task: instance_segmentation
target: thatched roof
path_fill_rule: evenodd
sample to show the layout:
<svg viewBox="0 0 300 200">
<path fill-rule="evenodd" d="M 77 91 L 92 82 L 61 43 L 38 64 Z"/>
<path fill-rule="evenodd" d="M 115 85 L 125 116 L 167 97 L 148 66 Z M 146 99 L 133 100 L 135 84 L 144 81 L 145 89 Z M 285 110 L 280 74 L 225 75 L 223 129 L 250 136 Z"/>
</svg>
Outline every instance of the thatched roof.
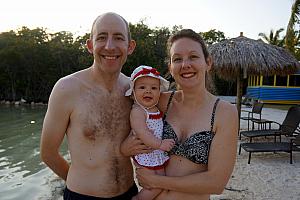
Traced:
<svg viewBox="0 0 300 200">
<path fill-rule="evenodd" d="M 229 80 L 235 80 L 239 73 L 247 73 L 247 75 L 272 75 L 276 74 L 285 75 L 295 73 L 300 66 L 299 62 L 298 62 L 294 56 L 290 54 L 287 50 L 277 46 L 271 45 L 266 43 L 261 40 L 254 40 L 243 36 L 239 36 L 239 37 L 226 40 L 212 45 L 208 47 L 213 59 L 212 71 L 222 78 Z M 242 69 L 241 71 L 238 69 Z"/>
</svg>

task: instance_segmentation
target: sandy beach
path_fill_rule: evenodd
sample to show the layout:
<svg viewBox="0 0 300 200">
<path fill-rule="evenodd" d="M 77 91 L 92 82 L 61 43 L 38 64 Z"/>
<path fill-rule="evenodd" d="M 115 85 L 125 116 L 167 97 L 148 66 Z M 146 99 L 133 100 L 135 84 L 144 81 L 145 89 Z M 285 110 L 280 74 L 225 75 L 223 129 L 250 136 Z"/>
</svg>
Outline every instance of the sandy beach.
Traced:
<svg viewBox="0 0 300 200">
<path fill-rule="evenodd" d="M 233 173 L 224 191 L 221 195 L 212 195 L 210 200 L 272 200 L 300 200 L 300 152 L 293 152 L 293 164 L 289 163 L 289 153 L 252 153 L 251 164 L 247 164 L 248 158 L 248 153 L 242 150 L 241 154 L 236 156 L 237 158 Z M 262 118 L 266 118 L 281 123 L 286 115 L 287 111 L 286 107 L 273 107 L 264 106 L 262 114 Z M 63 200 L 59 197 L 62 192 L 63 185 L 60 180 L 52 176 L 48 183 L 53 190 L 52 191 L 53 198 Z M 246 130 L 247 125 L 245 121 L 241 121 L 241 130 Z M 247 141 L 244 137 L 239 143 Z M 43 200 L 47 198 L 39 198 Z M 251 108 L 245 108 L 249 110 Z"/>
<path fill-rule="evenodd" d="M 289 154 L 284 152 L 280 153 L 253 153 L 251 159 L 251 163 L 247 165 L 248 157 L 248 153 L 242 150 L 240 155 L 237 155 L 237 158 L 234 170 L 230 180 L 225 189 L 222 195 L 215 195 L 211 196 L 211 200 L 270 200 L 268 199 L 276 200 L 300 200 L 300 152 L 293 152 L 293 164 L 289 164 Z M 287 110 L 281 110 L 279 105 L 277 109 L 264 107 L 262 113 L 262 118 L 270 119 L 281 123 L 286 115 Z M 241 121 L 241 130 L 246 130 L 247 125 L 245 121 Z M 247 141 L 247 139 L 244 138 L 238 143 Z"/>
</svg>

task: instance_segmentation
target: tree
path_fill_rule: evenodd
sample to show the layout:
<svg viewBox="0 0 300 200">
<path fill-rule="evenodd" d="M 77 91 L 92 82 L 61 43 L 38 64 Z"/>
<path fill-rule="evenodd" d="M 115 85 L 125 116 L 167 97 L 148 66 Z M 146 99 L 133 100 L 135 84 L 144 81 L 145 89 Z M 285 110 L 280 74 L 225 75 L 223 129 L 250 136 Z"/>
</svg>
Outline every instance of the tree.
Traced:
<svg viewBox="0 0 300 200">
<path fill-rule="evenodd" d="M 207 44 L 207 45 L 211 45 L 215 43 L 220 42 L 224 40 L 225 40 L 225 36 L 224 32 L 218 31 L 214 30 L 216 29 L 213 29 L 209 30 L 210 31 L 200 33 Z"/>
<path fill-rule="evenodd" d="M 272 30 L 271 29 L 268 37 L 265 33 L 259 33 L 259 36 L 268 43 L 274 45 L 281 47 L 285 46 L 284 45 L 285 38 L 284 36 L 281 40 L 280 35 L 280 33 L 284 31 L 284 30 L 285 29 L 281 28 L 277 30 L 276 30 L 274 35 L 274 31 Z"/>
<path fill-rule="evenodd" d="M 155 60 L 154 50 L 153 34 L 153 30 L 148 27 L 144 22 L 145 21 L 141 21 L 134 25 L 130 23 L 129 25 L 130 27 L 132 37 L 136 42 L 136 47 L 132 55 L 128 57 L 128 59 L 122 70 L 123 73 L 129 76 L 134 69 L 140 65 L 147 65 L 155 67 L 157 64 Z"/>
<path fill-rule="evenodd" d="M 299 37 L 299 30 L 296 30 L 296 29 L 295 25 L 299 24 L 300 5 L 300 0 L 295 0 L 292 6 L 290 19 L 289 20 L 286 32 L 285 43 L 286 48 L 292 53 L 295 54 L 295 46 L 296 46 L 298 42 L 297 40 Z M 298 37 L 297 35 L 298 33 Z"/>
</svg>

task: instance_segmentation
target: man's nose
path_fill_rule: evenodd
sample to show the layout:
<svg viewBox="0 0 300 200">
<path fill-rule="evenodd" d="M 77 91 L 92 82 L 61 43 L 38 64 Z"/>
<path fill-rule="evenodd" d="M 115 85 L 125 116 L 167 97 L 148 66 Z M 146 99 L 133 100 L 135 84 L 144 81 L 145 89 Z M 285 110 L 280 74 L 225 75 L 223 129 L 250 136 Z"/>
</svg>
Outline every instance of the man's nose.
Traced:
<svg viewBox="0 0 300 200">
<path fill-rule="evenodd" d="M 105 49 L 113 49 L 115 47 L 114 43 L 113 38 L 108 37 L 108 38 L 105 45 Z"/>
</svg>

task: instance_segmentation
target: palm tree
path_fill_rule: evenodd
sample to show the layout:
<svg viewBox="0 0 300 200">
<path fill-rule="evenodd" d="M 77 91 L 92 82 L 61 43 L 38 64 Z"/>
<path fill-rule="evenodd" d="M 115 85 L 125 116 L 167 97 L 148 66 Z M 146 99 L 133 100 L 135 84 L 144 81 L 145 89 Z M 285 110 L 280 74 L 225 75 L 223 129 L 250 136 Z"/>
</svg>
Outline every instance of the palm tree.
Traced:
<svg viewBox="0 0 300 200">
<path fill-rule="evenodd" d="M 270 33 L 268 37 L 265 33 L 259 33 L 259 36 L 268 43 L 274 45 L 282 47 L 284 46 L 284 42 L 285 38 L 284 36 L 283 39 L 279 39 L 281 38 L 279 37 L 281 32 L 285 30 L 283 28 L 279 28 L 281 29 L 276 30 L 274 35 L 274 31 L 272 30 L 270 30 Z"/>
<path fill-rule="evenodd" d="M 298 42 L 297 40 L 299 37 L 299 31 L 295 30 L 295 25 L 298 24 L 299 24 L 300 6 L 300 0 L 295 0 L 292 6 L 291 13 L 291 14 L 287 28 L 286 32 L 285 45 L 288 50 L 292 53 L 295 53 L 295 46 L 296 46 Z"/>
</svg>

